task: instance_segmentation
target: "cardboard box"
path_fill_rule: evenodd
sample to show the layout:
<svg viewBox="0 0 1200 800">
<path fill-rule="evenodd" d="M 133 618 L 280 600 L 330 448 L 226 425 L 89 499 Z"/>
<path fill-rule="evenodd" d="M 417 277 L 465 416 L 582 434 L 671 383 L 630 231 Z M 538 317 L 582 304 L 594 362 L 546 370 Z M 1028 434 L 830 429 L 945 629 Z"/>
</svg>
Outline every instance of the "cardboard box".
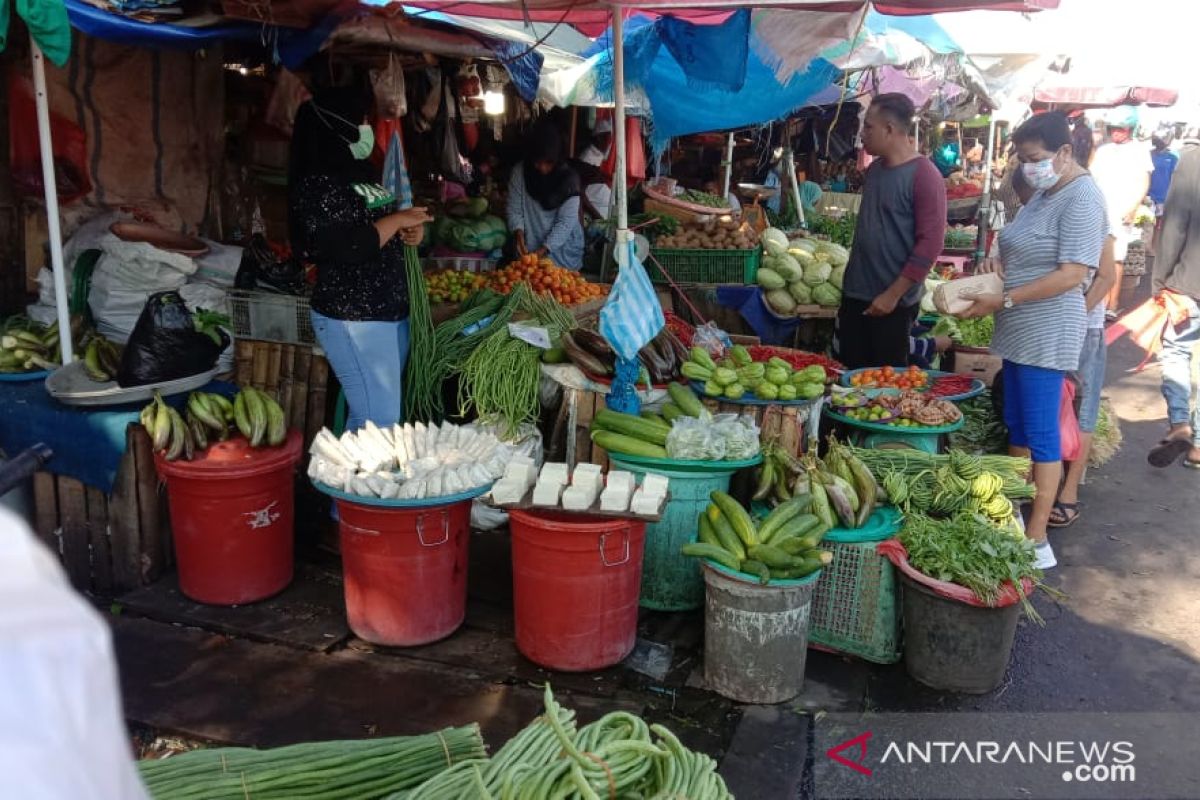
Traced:
<svg viewBox="0 0 1200 800">
<path fill-rule="evenodd" d="M 1002 368 L 1002 358 L 986 350 L 978 348 L 954 348 L 954 373 L 970 376 L 982 380 L 987 386 L 991 386 L 995 377 Z"/>
</svg>

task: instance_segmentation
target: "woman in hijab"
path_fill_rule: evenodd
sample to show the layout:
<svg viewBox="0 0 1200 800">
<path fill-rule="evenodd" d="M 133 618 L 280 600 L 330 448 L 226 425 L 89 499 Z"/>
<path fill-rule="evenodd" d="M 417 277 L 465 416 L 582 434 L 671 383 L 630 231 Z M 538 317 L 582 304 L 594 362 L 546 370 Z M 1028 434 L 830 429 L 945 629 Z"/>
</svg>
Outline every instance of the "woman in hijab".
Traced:
<svg viewBox="0 0 1200 800">
<path fill-rule="evenodd" d="M 508 209 L 508 225 L 514 236 L 515 248 L 519 255 L 533 253 L 540 257 L 547 256 L 560 266 L 575 269 L 581 268 L 584 246 L 584 234 L 580 216 L 580 181 L 578 175 L 567 163 L 560 133 L 552 125 L 544 124 L 532 132 L 527 141 L 523 161 L 514 167 L 509 184 Z"/>
<path fill-rule="evenodd" d="M 428 215 L 423 207 L 393 212 L 394 198 L 378 182 L 379 175 L 369 160 L 375 142 L 367 120 L 372 97 L 366 81 L 356 81 L 353 86 L 321 88 L 298 110 L 291 145 L 289 176 L 291 242 L 301 257 L 317 266 L 317 279 L 311 302 L 313 331 L 342 387 L 349 407 L 348 430 L 356 430 L 369 420 L 383 427 L 402 420 L 401 383 L 408 352 L 408 292 L 403 247 L 419 244 Z"/>
</svg>

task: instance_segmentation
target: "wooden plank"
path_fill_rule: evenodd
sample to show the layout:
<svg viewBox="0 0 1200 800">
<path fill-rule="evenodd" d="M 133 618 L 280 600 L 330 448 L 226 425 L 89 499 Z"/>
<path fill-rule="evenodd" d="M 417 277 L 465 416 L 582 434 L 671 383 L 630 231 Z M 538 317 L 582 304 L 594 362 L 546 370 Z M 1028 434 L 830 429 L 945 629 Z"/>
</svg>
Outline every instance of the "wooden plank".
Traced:
<svg viewBox="0 0 1200 800">
<path fill-rule="evenodd" d="M 270 342 L 267 349 L 268 355 L 267 374 L 262 390 L 268 394 L 275 395 L 279 389 L 282 357 L 282 344 L 277 342 Z"/>
<path fill-rule="evenodd" d="M 91 578 L 93 591 L 102 596 L 109 596 L 113 588 L 113 575 L 112 552 L 109 535 L 108 497 L 100 490 L 93 487 L 86 487 L 87 511 L 87 524 L 90 544 L 91 562 Z"/>
<path fill-rule="evenodd" d="M 253 368 L 254 342 L 250 340 L 237 340 L 236 345 L 236 382 L 240 385 L 245 385 L 251 382 L 253 375 Z"/>
<path fill-rule="evenodd" d="M 294 389 L 294 376 L 293 372 L 295 356 L 298 346 L 287 344 L 282 346 L 279 387 L 277 393 L 277 399 L 284 413 L 285 423 L 290 421 L 291 400 Z"/>
<path fill-rule="evenodd" d="M 326 411 L 326 396 L 329 373 L 328 363 L 324 357 L 314 354 L 309 372 L 307 406 L 305 421 L 305 443 L 306 447 L 326 423 L 325 419 Z"/>
<path fill-rule="evenodd" d="M 270 357 L 269 352 L 270 342 L 254 341 L 253 346 L 253 358 L 251 383 L 253 387 L 262 390 L 266 387 Z"/>
<path fill-rule="evenodd" d="M 153 460 L 151 439 L 139 425 L 133 436 L 133 449 L 135 461 L 135 476 L 140 546 L 138 557 L 139 576 L 136 585 L 141 585 L 156 579 L 166 567 L 160 534 L 160 505 L 157 473 Z"/>
<path fill-rule="evenodd" d="M 574 463 L 593 463 L 593 445 L 589 435 L 591 422 L 594 416 L 597 393 L 582 390 L 572 389 L 576 396 L 575 445 Z"/>
<path fill-rule="evenodd" d="M 108 504 L 109 539 L 111 549 L 113 589 L 118 591 L 131 589 L 141 585 L 141 564 L 142 544 L 140 512 L 138 502 L 137 439 L 146 435 L 141 427 L 130 425 L 126 433 L 126 451 L 119 465 L 113 491 Z"/>
<path fill-rule="evenodd" d="M 312 349 L 304 346 L 297 346 L 293 371 L 294 381 L 291 404 L 288 416 L 288 425 L 293 428 L 306 429 L 307 407 L 311 366 L 313 355 Z"/>
<path fill-rule="evenodd" d="M 35 508 L 35 529 L 38 536 L 56 554 L 60 552 L 57 529 L 59 524 L 57 485 L 55 476 L 47 472 L 39 472 L 34 475 L 33 485 Z"/>
<path fill-rule="evenodd" d="M 91 579 L 86 492 L 84 485 L 79 480 L 59 476 L 58 481 L 59 507 L 61 519 L 62 537 L 62 559 L 69 578 L 73 586 L 82 591 L 90 590 Z"/>
</svg>

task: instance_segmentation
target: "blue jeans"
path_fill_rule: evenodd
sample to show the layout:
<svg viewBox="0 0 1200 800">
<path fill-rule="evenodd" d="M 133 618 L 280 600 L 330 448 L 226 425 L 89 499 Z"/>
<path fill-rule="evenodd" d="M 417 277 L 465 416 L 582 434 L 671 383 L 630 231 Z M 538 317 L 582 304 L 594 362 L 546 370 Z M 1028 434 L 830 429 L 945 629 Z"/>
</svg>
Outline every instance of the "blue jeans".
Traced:
<svg viewBox="0 0 1200 800">
<path fill-rule="evenodd" d="M 1100 328 L 1087 329 L 1076 375 L 1080 385 L 1079 396 L 1078 425 L 1082 433 L 1093 433 L 1097 423 L 1106 369 L 1106 361 L 1107 353 L 1104 329 Z"/>
<path fill-rule="evenodd" d="M 403 419 L 402 380 L 409 349 L 409 322 L 349 321 L 330 318 L 313 311 L 312 320 L 315 335 L 342 387 L 349 409 L 346 430 L 358 430 L 369 420 L 382 427 L 394 425 Z"/>
<path fill-rule="evenodd" d="M 1162 393 L 1167 404 L 1170 425 L 1190 424 L 1193 432 L 1193 445 L 1200 447 L 1200 408 L 1193 409 L 1191 401 L 1192 391 L 1191 368 L 1194 348 L 1200 340 L 1200 308 L 1191 300 L 1192 310 L 1189 319 L 1177 327 L 1168 325 L 1164 334 L 1158 358 L 1162 368 Z"/>
</svg>

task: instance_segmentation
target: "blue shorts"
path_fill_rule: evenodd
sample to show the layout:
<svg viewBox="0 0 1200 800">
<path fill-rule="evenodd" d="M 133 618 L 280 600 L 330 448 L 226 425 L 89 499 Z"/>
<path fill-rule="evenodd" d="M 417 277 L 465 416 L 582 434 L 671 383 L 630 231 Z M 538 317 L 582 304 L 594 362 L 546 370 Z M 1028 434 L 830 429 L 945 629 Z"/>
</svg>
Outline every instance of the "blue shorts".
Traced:
<svg viewBox="0 0 1200 800">
<path fill-rule="evenodd" d="M 1034 463 L 1047 463 L 1061 461 L 1059 417 L 1062 389 L 1065 373 L 1061 371 L 1003 361 L 1003 417 L 1009 432 L 1009 444 L 1014 447 L 1029 448 Z"/>
<path fill-rule="evenodd" d="M 1098 418 L 1102 391 L 1105 377 L 1107 348 L 1104 329 L 1087 329 L 1076 376 L 1080 386 L 1079 391 L 1078 423 L 1081 433 L 1094 433 Z"/>
</svg>

